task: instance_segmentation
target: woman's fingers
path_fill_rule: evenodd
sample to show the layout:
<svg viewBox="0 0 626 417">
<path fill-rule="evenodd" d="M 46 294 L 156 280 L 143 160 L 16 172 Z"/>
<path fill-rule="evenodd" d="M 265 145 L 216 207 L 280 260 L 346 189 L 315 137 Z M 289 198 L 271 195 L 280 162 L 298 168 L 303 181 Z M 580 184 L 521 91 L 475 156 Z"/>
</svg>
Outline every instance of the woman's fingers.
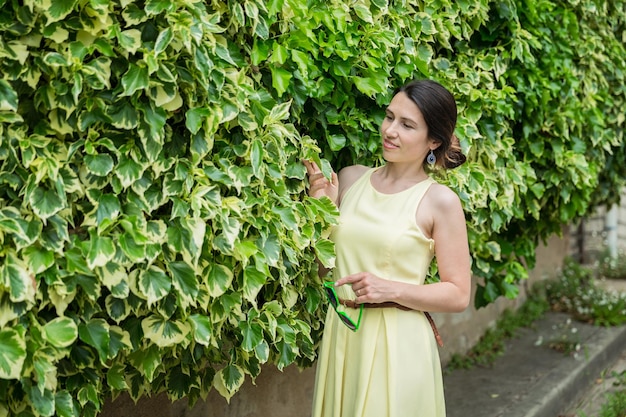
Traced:
<svg viewBox="0 0 626 417">
<path fill-rule="evenodd" d="M 309 176 L 316 174 L 321 174 L 321 170 L 317 165 L 315 162 L 306 160 L 302 161 L 306 169 Z"/>
</svg>

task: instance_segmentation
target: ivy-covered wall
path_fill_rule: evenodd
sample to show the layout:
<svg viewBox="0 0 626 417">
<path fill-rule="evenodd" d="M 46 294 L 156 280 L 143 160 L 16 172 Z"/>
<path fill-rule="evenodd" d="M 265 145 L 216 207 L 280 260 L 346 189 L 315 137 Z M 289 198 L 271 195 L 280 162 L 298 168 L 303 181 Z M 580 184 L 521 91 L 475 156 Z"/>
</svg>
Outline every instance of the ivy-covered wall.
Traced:
<svg viewBox="0 0 626 417">
<path fill-rule="evenodd" d="M 515 297 L 538 243 L 597 204 L 615 199 L 626 175 L 624 142 L 626 5 L 622 0 L 532 1 L 249 0 L 211 1 L 1 0 L 0 6 L 0 416 L 94 416 L 106 398 L 126 391 L 134 398 L 165 390 L 172 399 L 187 397 L 192 403 L 213 388 L 227 398 L 239 389 L 246 375 L 255 378 L 265 363 L 310 365 L 314 360 L 324 309 L 315 260 L 333 264 L 333 248 L 325 234 L 338 213 L 328 201 L 307 198 L 302 158 L 314 158 L 327 171 L 353 163 L 380 163 L 378 127 L 393 88 L 413 78 L 430 77 L 447 86 L 458 100 L 460 115 L 457 133 L 470 161 L 452 174 L 437 176 L 460 194 L 467 214 L 474 273 L 480 279 L 477 306 L 488 304 L 500 296 Z"/>
</svg>

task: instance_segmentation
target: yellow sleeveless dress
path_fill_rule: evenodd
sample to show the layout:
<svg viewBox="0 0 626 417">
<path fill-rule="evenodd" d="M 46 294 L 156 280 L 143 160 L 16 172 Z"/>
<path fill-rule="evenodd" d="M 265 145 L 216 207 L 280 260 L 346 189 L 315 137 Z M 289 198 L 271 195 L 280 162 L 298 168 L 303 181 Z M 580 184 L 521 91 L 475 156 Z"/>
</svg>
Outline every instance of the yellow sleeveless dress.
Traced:
<svg viewBox="0 0 626 417">
<path fill-rule="evenodd" d="M 333 309 L 329 306 L 325 324 L 324 334 L 318 355 L 312 417 L 446 417 L 440 359 L 433 332 L 424 314 L 419 311 L 407 311 L 396 308 L 364 308 L 359 330 L 353 332 L 342 323 Z M 383 194 L 373 188 L 370 178 L 376 167 L 369 170 L 348 189 L 341 203 L 339 223 L 330 235 L 336 245 L 336 267 L 332 275 L 337 278 L 359 272 L 370 272 L 380 277 L 419 285 L 423 284 L 434 253 L 434 240 L 425 237 L 415 221 L 417 208 L 424 194 L 435 181 L 429 178 L 399 193 Z M 355 295 L 350 286 L 346 285 L 336 289 L 341 299 L 354 299 Z M 358 310 L 342 307 L 351 317 L 358 318 Z"/>
</svg>

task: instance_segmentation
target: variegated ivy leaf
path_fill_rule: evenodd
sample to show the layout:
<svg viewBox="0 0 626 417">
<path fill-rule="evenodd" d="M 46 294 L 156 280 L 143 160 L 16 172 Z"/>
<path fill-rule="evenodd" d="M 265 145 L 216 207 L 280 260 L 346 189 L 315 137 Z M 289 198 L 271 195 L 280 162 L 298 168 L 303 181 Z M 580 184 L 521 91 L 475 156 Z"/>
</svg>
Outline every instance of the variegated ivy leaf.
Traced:
<svg viewBox="0 0 626 417">
<path fill-rule="evenodd" d="M 19 303 L 17 304 L 10 301 L 9 295 L 5 293 L 0 296 L 0 328 L 4 328 L 7 324 L 19 317 L 27 311 L 26 307 L 26 303 Z"/>
<path fill-rule="evenodd" d="M 11 111 L 16 112 L 18 105 L 18 98 L 17 94 L 6 80 L 0 78 L 0 111 Z"/>
<path fill-rule="evenodd" d="M 102 267 L 112 260 L 115 255 L 116 250 L 115 245 L 110 237 L 103 236 L 99 236 L 96 231 L 92 229 L 90 232 L 90 239 L 88 243 L 88 248 L 86 260 L 88 268 L 92 270 L 98 267 Z"/>
<path fill-rule="evenodd" d="M 95 268 L 95 271 L 101 281 L 107 288 L 111 289 L 124 281 L 127 277 L 127 273 L 124 267 L 114 262 L 109 262 L 102 267 Z"/>
<path fill-rule="evenodd" d="M 158 346 L 163 347 L 173 346 L 180 344 L 185 340 L 191 329 L 189 324 L 176 320 L 167 319 L 154 314 L 142 320 L 142 329 L 145 337 L 150 340 Z"/>
<path fill-rule="evenodd" d="M 259 271 L 253 266 L 249 266 L 244 269 L 243 284 L 243 294 L 245 299 L 251 302 L 256 303 L 256 298 L 259 292 L 263 286 L 266 282 L 268 277 L 264 273 Z"/>
<path fill-rule="evenodd" d="M 131 341 L 129 332 L 126 330 L 118 326 L 111 326 L 109 329 L 110 342 L 109 343 L 109 357 L 114 358 L 120 356 L 120 352 L 125 351 L 129 351 L 133 346 Z"/>
<path fill-rule="evenodd" d="M 213 385 L 218 392 L 229 402 L 231 397 L 237 392 L 243 383 L 245 375 L 242 368 L 235 364 L 231 364 L 218 371 L 213 381 Z"/>
<path fill-rule="evenodd" d="M 21 214 L 17 208 L 13 207 L 5 207 L 0 210 L 0 232 L 3 232 L 13 234 L 17 244 L 18 249 L 24 247 L 28 247 L 34 243 L 36 239 L 40 237 L 43 226 L 41 222 L 37 219 L 33 219 L 29 221 L 23 219 Z"/>
<path fill-rule="evenodd" d="M 181 306 L 186 309 L 190 306 L 196 305 L 196 298 L 199 292 L 198 281 L 194 269 L 186 263 L 181 261 L 167 263 L 167 267 L 172 277 L 172 284 L 177 291 Z"/>
<path fill-rule="evenodd" d="M 167 120 L 165 109 L 151 105 L 141 107 L 138 132 L 145 153 L 149 162 L 156 162 L 162 150 L 165 134 L 164 128 Z"/>
<path fill-rule="evenodd" d="M 185 260 L 189 262 L 193 265 L 197 265 L 198 260 L 200 256 L 204 242 L 206 231 L 206 224 L 204 220 L 200 218 L 187 218 L 185 219 L 181 219 L 181 224 L 186 232 L 188 232 L 182 242 L 183 246 L 182 251 Z"/>
<path fill-rule="evenodd" d="M 299 298 L 299 294 L 293 285 L 287 285 L 283 287 L 281 295 L 282 300 L 286 308 L 289 309 L 293 308 L 296 304 Z"/>
<path fill-rule="evenodd" d="M 51 354 L 52 349 L 39 349 L 33 356 L 33 367 L 37 382 L 37 386 L 42 390 L 46 389 L 53 390 L 58 386 L 56 362 L 58 358 Z M 68 352 L 64 352 L 62 353 L 57 353 L 58 357 L 63 356 Z"/>
<path fill-rule="evenodd" d="M 209 318 L 204 315 L 194 314 L 190 315 L 188 319 L 191 323 L 192 330 L 194 341 L 201 344 L 205 346 L 209 346 L 213 342 L 212 337 L 213 329 L 212 331 L 213 326 Z"/>
<path fill-rule="evenodd" d="M 316 255 L 319 260 L 325 267 L 330 268 L 334 268 L 336 258 L 335 257 L 334 244 L 332 241 L 324 239 L 325 240 L 318 240 L 315 244 L 314 248 Z"/>
<path fill-rule="evenodd" d="M 126 374 L 125 366 L 121 364 L 115 364 L 110 367 L 106 374 L 106 378 L 108 386 L 115 390 L 122 391 L 128 389 L 128 385 L 125 378 Z"/>
<path fill-rule="evenodd" d="M 269 359 L 270 353 L 270 349 L 268 344 L 266 340 L 262 340 L 260 344 L 255 347 L 254 351 L 257 358 L 261 364 L 262 364 L 266 363 Z"/>
<path fill-rule="evenodd" d="M 89 171 L 95 175 L 102 176 L 106 176 L 113 170 L 114 164 L 113 158 L 108 154 L 99 154 L 95 155 L 85 155 L 84 160 L 86 164 Z"/>
<path fill-rule="evenodd" d="M 61 285 L 57 285 L 51 286 L 48 289 L 50 300 L 55 309 L 57 315 L 62 316 L 65 312 L 70 303 L 73 301 L 76 295 L 76 291 L 75 287 L 72 291 L 69 291 L 69 293 L 67 288 Z"/>
<path fill-rule="evenodd" d="M 20 379 L 22 368 L 27 355 L 26 349 L 25 328 L 19 325 L 11 329 L 0 330 L 0 378 L 5 379 Z"/>
<path fill-rule="evenodd" d="M 127 300 L 117 297 L 111 294 L 106 297 L 105 302 L 106 310 L 110 317 L 117 323 L 119 323 L 127 317 L 131 312 L 131 307 Z"/>
<path fill-rule="evenodd" d="M 56 414 L 59 417 L 79 417 L 80 414 L 70 394 L 67 390 L 63 390 L 55 392 L 55 397 L 54 401 Z"/>
<path fill-rule="evenodd" d="M 111 194 L 103 194 L 97 203 L 96 216 L 96 221 L 99 226 L 106 222 L 104 220 L 112 221 L 116 219 L 120 215 L 121 209 L 121 205 L 119 199 L 115 195 Z"/>
<path fill-rule="evenodd" d="M 98 387 L 91 383 L 86 383 L 79 388 L 76 396 L 79 403 L 84 404 L 91 403 L 95 404 L 99 404 L 100 401 L 99 396 L 99 392 Z"/>
<path fill-rule="evenodd" d="M 0 280 L 5 288 L 8 288 L 11 302 L 17 303 L 25 301 L 34 301 L 35 298 L 34 277 L 29 271 L 25 262 L 16 257 L 14 253 L 9 252 L 4 261 L 4 263 L 0 269 Z"/>
<path fill-rule="evenodd" d="M 32 193 L 29 194 L 28 201 L 36 215 L 42 219 L 46 219 L 57 213 L 64 208 L 63 200 L 55 190 L 43 188 L 44 187 L 37 186 Z"/>
<path fill-rule="evenodd" d="M 115 170 L 115 174 L 119 179 L 121 183 L 124 188 L 130 187 L 134 182 L 140 179 L 143 174 L 145 168 L 141 164 L 134 161 L 131 157 L 126 156 L 122 156 L 119 158 L 119 162 Z"/>
<path fill-rule="evenodd" d="M 44 325 L 43 332 L 44 339 L 54 346 L 61 348 L 67 347 L 74 343 L 78 336 L 78 328 L 75 322 L 71 319 L 67 317 L 57 317 Z"/>
<path fill-rule="evenodd" d="M 78 0 L 44 0 L 38 4 L 38 5 L 44 13 L 47 19 L 49 24 L 63 19 L 72 12 Z"/>
<path fill-rule="evenodd" d="M 109 344 L 110 340 L 109 331 L 109 325 L 104 319 L 92 319 L 87 322 L 80 324 L 78 330 L 80 338 L 83 342 L 95 348 L 99 356 L 102 363 L 106 363 L 109 358 Z"/>
<path fill-rule="evenodd" d="M 242 340 L 241 346 L 245 351 L 250 352 L 254 350 L 263 340 L 263 327 L 259 323 L 254 321 L 252 322 L 242 321 L 244 322 L 240 322 L 239 327 L 241 331 L 243 339 Z"/>
<path fill-rule="evenodd" d="M 124 96 L 130 96 L 134 94 L 137 90 L 143 90 L 148 88 L 149 82 L 149 76 L 147 67 L 142 66 L 138 66 L 130 62 L 129 68 L 122 78 L 122 84 L 124 91 Z"/>
<path fill-rule="evenodd" d="M 148 305 L 152 305 L 159 300 L 165 297 L 171 291 L 172 282 L 162 269 L 152 265 L 148 269 L 140 271 L 137 286 L 144 298 L 148 301 Z"/>
<path fill-rule="evenodd" d="M 233 278 L 233 271 L 226 266 L 214 263 L 213 263 L 208 266 L 207 280 L 209 296 L 214 297 L 218 297 L 225 293 L 228 288 L 230 288 Z"/>
</svg>

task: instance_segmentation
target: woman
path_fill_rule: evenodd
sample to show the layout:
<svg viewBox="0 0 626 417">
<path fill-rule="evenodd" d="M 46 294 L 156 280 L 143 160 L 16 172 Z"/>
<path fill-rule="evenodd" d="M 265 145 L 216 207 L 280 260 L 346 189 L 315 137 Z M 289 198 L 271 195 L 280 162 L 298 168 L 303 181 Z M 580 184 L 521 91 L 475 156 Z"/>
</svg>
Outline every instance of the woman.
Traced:
<svg viewBox="0 0 626 417">
<path fill-rule="evenodd" d="M 445 413 L 441 367 L 434 334 L 425 311 L 462 312 L 470 301 L 471 270 L 465 218 L 459 198 L 452 190 L 428 177 L 430 167 L 453 168 L 466 162 L 454 133 L 457 115 L 456 103 L 451 93 L 435 81 L 423 80 L 409 83 L 396 91 L 387 109 L 381 130 L 384 165 L 377 168 L 355 165 L 343 169 L 329 181 L 315 164 L 305 161 L 310 185 L 309 194 L 313 197 L 328 196 L 339 208 L 341 220 L 330 236 L 335 243 L 337 259 L 333 277 L 337 281 L 326 290 L 331 297 L 336 293 L 337 297 L 328 312 L 319 353 L 312 417 L 444 417 Z M 437 259 L 440 282 L 423 285 L 433 256 Z"/>
</svg>

